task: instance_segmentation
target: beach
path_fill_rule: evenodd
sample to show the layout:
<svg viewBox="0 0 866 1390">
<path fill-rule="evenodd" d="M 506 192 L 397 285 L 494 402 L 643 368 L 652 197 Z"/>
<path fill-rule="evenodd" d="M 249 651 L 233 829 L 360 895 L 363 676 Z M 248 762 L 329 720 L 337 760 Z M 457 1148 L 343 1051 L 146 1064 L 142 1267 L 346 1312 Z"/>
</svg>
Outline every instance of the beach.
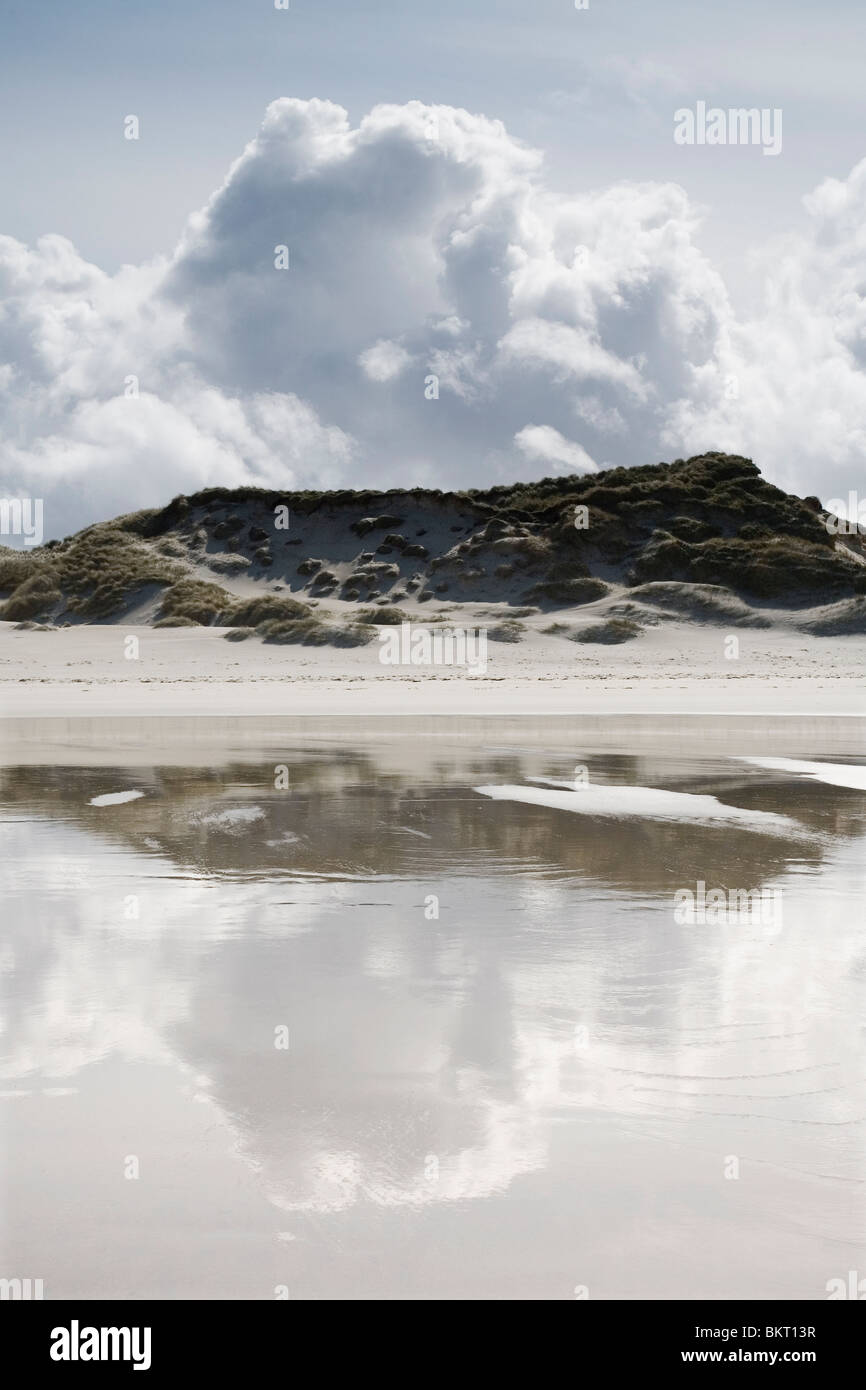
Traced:
<svg viewBox="0 0 866 1390">
<path fill-rule="evenodd" d="M 525 620 L 526 631 L 519 643 L 488 641 L 486 672 L 472 675 L 460 667 L 383 666 L 379 640 L 355 648 L 284 646 L 253 640 L 229 643 L 217 628 L 156 629 L 134 625 L 83 625 L 49 632 L 15 630 L 12 624 L 0 624 L 0 717 L 165 715 L 370 717 L 455 715 L 546 717 L 571 714 L 866 715 L 866 636 L 817 638 L 782 627 L 758 630 L 666 623 L 621 646 L 589 646 L 541 632 L 541 619 Z M 485 620 L 483 611 L 468 609 L 459 622 L 476 627 Z M 738 657 L 728 660 L 724 643 L 732 634 L 738 638 Z M 138 638 L 137 659 L 125 657 L 129 636 Z"/>
</svg>

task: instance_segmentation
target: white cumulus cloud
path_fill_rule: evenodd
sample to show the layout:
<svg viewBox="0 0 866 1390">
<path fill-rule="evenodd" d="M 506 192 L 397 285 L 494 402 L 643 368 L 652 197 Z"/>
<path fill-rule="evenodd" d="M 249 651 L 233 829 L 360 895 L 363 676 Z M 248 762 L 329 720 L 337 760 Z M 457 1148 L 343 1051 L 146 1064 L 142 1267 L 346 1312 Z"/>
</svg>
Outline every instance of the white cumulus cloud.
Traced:
<svg viewBox="0 0 866 1390">
<path fill-rule="evenodd" d="M 722 278 L 699 248 L 699 217 L 682 187 L 667 183 L 621 183 L 570 197 L 547 186 L 540 154 L 511 137 L 499 120 L 415 102 L 376 107 L 355 126 L 333 102 L 286 99 L 271 104 L 260 130 L 165 258 L 108 275 L 85 261 L 65 237 L 48 234 L 31 247 L 0 235 L 0 493 L 43 496 L 47 535 L 213 483 L 282 486 L 480 485 L 553 471 L 579 471 L 721 448 L 750 454 L 771 479 L 802 493 L 843 496 L 861 481 L 866 424 L 866 161 L 844 179 L 829 179 L 805 199 L 807 227 L 767 249 L 764 300 L 747 318 L 735 315 Z"/>
<path fill-rule="evenodd" d="M 528 459 L 552 466 L 553 473 L 574 473 L 581 474 L 598 471 L 598 466 L 580 445 L 574 441 L 567 439 L 552 427 L 529 425 L 519 431 L 515 437 L 515 442 Z"/>
</svg>

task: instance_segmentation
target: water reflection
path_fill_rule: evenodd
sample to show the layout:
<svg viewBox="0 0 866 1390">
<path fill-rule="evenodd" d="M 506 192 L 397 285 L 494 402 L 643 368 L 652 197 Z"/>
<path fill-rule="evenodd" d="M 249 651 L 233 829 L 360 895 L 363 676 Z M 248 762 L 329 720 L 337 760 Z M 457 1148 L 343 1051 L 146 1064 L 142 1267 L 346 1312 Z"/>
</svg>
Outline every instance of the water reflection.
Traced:
<svg viewBox="0 0 866 1390">
<path fill-rule="evenodd" d="M 281 1283 L 296 1297 L 570 1297 L 575 1284 L 589 1284 L 593 1297 L 824 1297 L 824 1284 L 863 1259 L 863 888 L 864 794 L 718 760 L 577 754 L 592 783 L 678 791 L 796 822 L 797 834 L 669 822 L 599 819 L 477 795 L 474 786 L 571 777 L 576 753 L 417 747 L 405 744 L 286 748 L 209 767 L 9 767 L 0 778 L 4 838 L 3 1053 L 7 1196 L 3 1264 L 45 1277 L 48 1296 L 270 1297 Z M 785 929 L 776 936 L 746 925 L 689 929 L 673 921 L 673 892 L 700 879 L 721 887 L 782 888 Z M 132 789 L 140 799 L 93 806 L 93 799 Z M 140 1158 L 141 1179 L 123 1178 L 127 1156 Z"/>
</svg>

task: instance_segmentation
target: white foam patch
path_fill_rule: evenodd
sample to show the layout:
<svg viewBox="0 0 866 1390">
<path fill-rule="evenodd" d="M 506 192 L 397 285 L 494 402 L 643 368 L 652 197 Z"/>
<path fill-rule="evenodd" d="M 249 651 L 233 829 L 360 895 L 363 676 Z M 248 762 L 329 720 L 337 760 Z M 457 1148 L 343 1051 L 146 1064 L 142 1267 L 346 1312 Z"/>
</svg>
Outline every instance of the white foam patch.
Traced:
<svg viewBox="0 0 866 1390">
<path fill-rule="evenodd" d="M 866 791 L 866 766 L 861 766 L 769 757 L 743 757 L 738 760 L 768 770 L 786 772 L 799 775 L 831 785 L 857 790 Z"/>
<path fill-rule="evenodd" d="M 121 804 L 135 800 L 144 796 L 144 792 L 137 790 L 130 790 L 121 792 L 105 794 L 91 798 L 89 804 L 98 807 Z"/>
<path fill-rule="evenodd" d="M 475 791 L 496 800 L 516 801 L 590 816 L 620 818 L 640 818 L 709 825 L 734 825 L 767 833 L 790 835 L 803 833 L 797 823 L 783 816 L 725 805 L 710 795 L 701 795 L 633 786 L 611 786 L 588 783 L 562 790 L 511 785 L 475 787 Z"/>
</svg>

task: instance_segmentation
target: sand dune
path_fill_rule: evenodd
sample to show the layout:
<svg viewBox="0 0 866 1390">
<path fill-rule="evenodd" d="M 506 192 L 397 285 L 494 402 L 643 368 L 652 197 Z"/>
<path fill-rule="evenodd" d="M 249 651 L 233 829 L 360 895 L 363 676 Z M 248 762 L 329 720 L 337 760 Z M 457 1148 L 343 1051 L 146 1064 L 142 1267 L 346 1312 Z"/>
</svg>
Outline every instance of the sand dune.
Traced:
<svg viewBox="0 0 866 1390">
<path fill-rule="evenodd" d="M 213 488 L 163 507 L 91 526 L 76 536 L 22 552 L 0 548 L 0 714 L 377 714 L 651 712 L 863 714 L 866 710 L 866 547 L 860 534 L 834 540 L 818 499 L 796 499 L 765 482 L 751 461 L 718 453 L 675 462 L 461 493 L 424 490 L 293 494 Z M 471 671 L 438 648 L 449 637 L 483 636 L 484 654 Z M 406 623 L 421 642 L 421 656 L 407 661 L 408 639 L 388 664 L 385 645 Z"/>
</svg>

